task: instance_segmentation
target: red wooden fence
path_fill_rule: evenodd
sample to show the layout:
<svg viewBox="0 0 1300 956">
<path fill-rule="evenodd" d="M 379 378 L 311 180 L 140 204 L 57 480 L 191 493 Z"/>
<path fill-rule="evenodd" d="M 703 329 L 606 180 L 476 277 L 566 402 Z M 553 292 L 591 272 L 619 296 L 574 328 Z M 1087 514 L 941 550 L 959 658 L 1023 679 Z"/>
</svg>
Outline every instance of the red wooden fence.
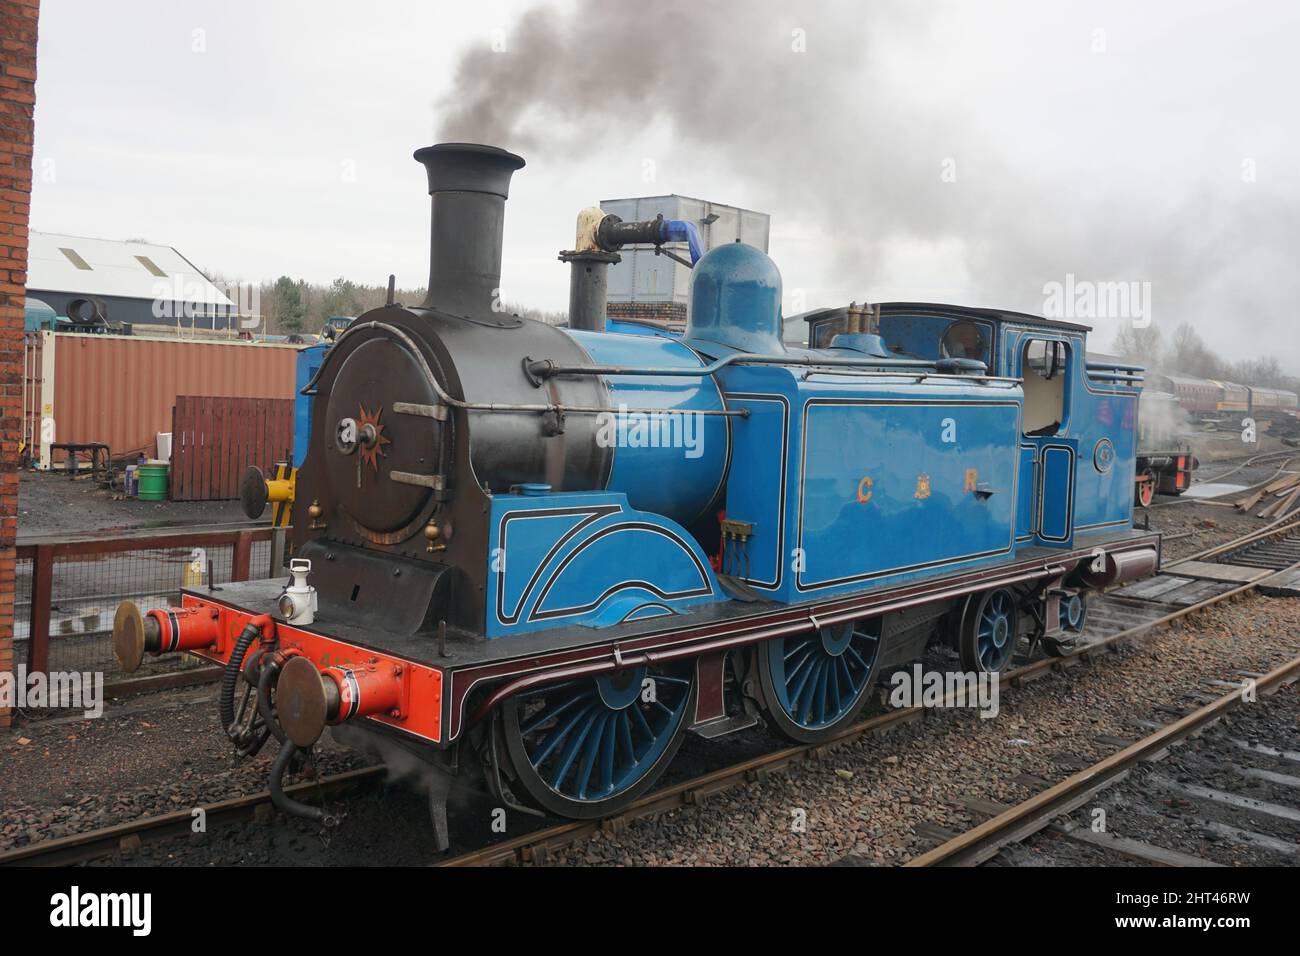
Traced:
<svg viewBox="0 0 1300 956">
<path fill-rule="evenodd" d="M 179 501 L 237 499 L 239 482 L 248 465 L 256 465 L 268 473 L 275 462 L 287 459 L 292 451 L 294 402 L 290 400 L 191 396 L 177 396 L 173 412 L 173 443 L 170 473 L 170 498 Z"/>
</svg>

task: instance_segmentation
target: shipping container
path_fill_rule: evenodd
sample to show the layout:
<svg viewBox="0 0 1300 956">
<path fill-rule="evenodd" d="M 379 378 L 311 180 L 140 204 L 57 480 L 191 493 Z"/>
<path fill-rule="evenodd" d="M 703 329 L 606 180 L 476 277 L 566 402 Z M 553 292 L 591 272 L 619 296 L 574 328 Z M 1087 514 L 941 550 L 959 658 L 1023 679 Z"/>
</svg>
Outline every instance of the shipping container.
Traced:
<svg viewBox="0 0 1300 956">
<path fill-rule="evenodd" d="M 24 389 L 26 458 L 38 468 L 49 468 L 63 461 L 63 452 L 51 452 L 51 442 L 100 442 L 108 445 L 114 458 L 137 454 L 154 457 L 156 434 L 171 432 L 173 409 L 177 395 L 294 399 L 297 346 L 252 343 L 43 332 L 27 334 L 27 382 Z"/>
</svg>

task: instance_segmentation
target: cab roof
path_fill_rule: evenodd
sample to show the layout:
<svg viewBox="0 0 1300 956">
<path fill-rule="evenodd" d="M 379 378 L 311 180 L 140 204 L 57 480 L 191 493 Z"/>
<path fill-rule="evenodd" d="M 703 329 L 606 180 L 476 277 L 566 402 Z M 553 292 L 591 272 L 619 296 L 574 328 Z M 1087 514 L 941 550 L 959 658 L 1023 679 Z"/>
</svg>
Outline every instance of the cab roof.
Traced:
<svg viewBox="0 0 1300 956">
<path fill-rule="evenodd" d="M 915 314 L 962 318 L 978 318 L 1002 324 L 1007 323 L 1029 325 L 1061 331 L 1086 332 L 1092 331 L 1089 326 L 1009 310 L 975 307 L 941 303 L 903 302 L 875 303 L 882 314 Z M 834 314 L 846 311 L 846 307 L 840 306 L 813 310 L 791 318 L 800 318 L 810 323 Z"/>
</svg>

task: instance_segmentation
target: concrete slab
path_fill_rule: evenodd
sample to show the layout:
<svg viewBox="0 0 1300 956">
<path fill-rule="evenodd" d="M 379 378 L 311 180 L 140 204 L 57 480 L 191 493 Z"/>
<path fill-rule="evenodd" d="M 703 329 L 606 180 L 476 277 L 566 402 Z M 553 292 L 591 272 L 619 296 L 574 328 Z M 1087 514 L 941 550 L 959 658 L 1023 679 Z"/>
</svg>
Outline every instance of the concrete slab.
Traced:
<svg viewBox="0 0 1300 956">
<path fill-rule="evenodd" d="M 1183 493 L 1182 497 L 1195 499 L 1220 497 L 1235 493 L 1244 493 L 1248 486 L 1244 485 L 1222 482 L 1206 482 L 1193 485 Z"/>
</svg>

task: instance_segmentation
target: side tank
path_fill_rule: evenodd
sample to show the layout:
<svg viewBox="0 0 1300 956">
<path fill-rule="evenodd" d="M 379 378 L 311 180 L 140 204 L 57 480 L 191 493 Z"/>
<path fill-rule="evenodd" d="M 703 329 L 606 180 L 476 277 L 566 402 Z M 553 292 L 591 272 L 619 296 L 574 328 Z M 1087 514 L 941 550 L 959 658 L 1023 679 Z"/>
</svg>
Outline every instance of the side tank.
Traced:
<svg viewBox="0 0 1300 956">
<path fill-rule="evenodd" d="M 688 527 L 701 516 L 720 495 L 725 482 L 730 456 L 730 430 L 728 417 L 713 414 L 727 407 L 714 377 L 708 376 L 603 375 L 612 412 L 600 417 L 597 442 L 613 450 L 613 462 L 606 490 L 625 492 L 632 507 L 666 516 Z M 571 330 L 567 332 L 598 365 L 650 368 L 700 368 L 705 364 L 698 354 L 679 341 L 666 337 Z"/>
</svg>

